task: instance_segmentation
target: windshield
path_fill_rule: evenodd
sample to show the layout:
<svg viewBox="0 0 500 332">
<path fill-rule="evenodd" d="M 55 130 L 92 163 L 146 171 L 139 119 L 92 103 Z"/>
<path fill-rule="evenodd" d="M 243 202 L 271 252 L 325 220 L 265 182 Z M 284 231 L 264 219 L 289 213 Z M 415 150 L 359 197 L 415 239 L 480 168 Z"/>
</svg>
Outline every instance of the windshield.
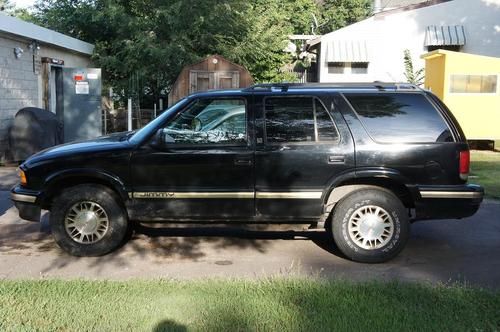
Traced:
<svg viewBox="0 0 500 332">
<path fill-rule="evenodd" d="M 175 104 L 169 108 L 159 116 L 142 128 L 133 134 L 129 141 L 132 143 L 136 144 L 140 142 L 147 136 L 151 133 L 151 131 L 158 127 L 163 121 L 173 113 L 177 112 L 178 109 L 183 107 L 188 102 L 188 98 L 183 98 Z"/>
</svg>

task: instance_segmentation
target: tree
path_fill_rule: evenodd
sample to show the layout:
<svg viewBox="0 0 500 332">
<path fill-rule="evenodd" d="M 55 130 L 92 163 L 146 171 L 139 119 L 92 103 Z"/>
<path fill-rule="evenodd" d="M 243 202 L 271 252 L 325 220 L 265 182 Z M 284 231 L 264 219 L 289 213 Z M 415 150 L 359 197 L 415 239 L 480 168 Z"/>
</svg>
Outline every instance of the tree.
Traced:
<svg viewBox="0 0 500 332">
<path fill-rule="evenodd" d="M 31 15 L 27 10 L 23 8 L 19 8 L 9 0 L 0 0 L 0 12 L 2 12 L 10 16 L 13 16 L 22 19 L 26 21 L 30 21 L 32 20 L 32 16 Z"/>
<path fill-rule="evenodd" d="M 369 0 L 328 0 L 321 5 L 315 0 L 164 0 L 36 0 L 34 18 L 38 24 L 88 42 L 95 44 L 93 60 L 96 65 L 102 67 L 105 84 L 114 87 L 116 92 L 123 91 L 126 96 L 133 92 L 143 95 L 157 96 L 168 91 L 183 67 L 211 54 L 219 54 L 248 68 L 257 82 L 291 81 L 294 77 L 281 69 L 292 61 L 292 56 L 283 51 L 287 45 L 289 35 L 295 33 L 309 33 L 314 18 L 319 16 L 323 5 L 332 16 L 323 15 L 330 27 L 349 23 L 365 13 L 358 8 Z"/>
<path fill-rule="evenodd" d="M 357 22 L 365 18 L 370 14 L 372 9 L 370 0 L 323 0 L 322 11 L 320 22 L 320 31 L 322 34 L 327 33 Z"/>
<path fill-rule="evenodd" d="M 293 27 L 288 21 L 278 0 L 259 1 L 229 0 L 222 2 L 218 0 L 171 0 L 167 1 L 157 0 L 150 1 L 142 0 L 125 1 L 121 0 L 50 0 L 37 2 L 35 6 L 35 16 L 39 24 L 95 44 L 96 48 L 93 57 L 95 64 L 103 68 L 104 76 L 109 84 L 127 93 L 130 88 L 130 78 L 142 82 L 146 93 L 156 95 L 168 89 L 173 83 L 182 67 L 210 54 L 219 54 L 248 68 L 257 81 L 278 81 L 289 78 L 279 69 L 290 60 L 288 55 L 283 52 L 289 34 L 293 33 Z"/>
<path fill-rule="evenodd" d="M 423 84 L 425 76 L 425 68 L 421 68 L 417 70 L 414 69 L 413 62 L 410 51 L 406 48 L 404 51 L 404 62 L 405 72 L 404 74 L 406 78 L 408 83 L 411 83 L 419 86 Z"/>
<path fill-rule="evenodd" d="M 314 17 L 319 17 L 321 10 L 320 11 L 321 5 L 317 1 L 313 0 L 282 0 L 280 6 L 284 15 L 286 20 L 291 24 L 293 28 L 294 34 L 312 34 L 312 26 L 314 21 Z"/>
</svg>

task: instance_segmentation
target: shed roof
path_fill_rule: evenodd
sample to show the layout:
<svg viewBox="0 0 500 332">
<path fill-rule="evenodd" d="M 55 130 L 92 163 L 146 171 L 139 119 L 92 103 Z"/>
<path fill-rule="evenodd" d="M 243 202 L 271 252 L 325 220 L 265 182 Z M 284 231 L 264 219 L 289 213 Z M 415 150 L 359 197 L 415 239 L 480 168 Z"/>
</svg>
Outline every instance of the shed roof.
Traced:
<svg viewBox="0 0 500 332">
<path fill-rule="evenodd" d="M 31 40 L 36 40 L 40 42 L 57 46 L 76 52 L 91 55 L 94 49 L 94 45 L 66 35 L 60 33 L 34 24 L 23 21 L 23 20 L 0 13 L 0 32 L 3 32 Z"/>
</svg>

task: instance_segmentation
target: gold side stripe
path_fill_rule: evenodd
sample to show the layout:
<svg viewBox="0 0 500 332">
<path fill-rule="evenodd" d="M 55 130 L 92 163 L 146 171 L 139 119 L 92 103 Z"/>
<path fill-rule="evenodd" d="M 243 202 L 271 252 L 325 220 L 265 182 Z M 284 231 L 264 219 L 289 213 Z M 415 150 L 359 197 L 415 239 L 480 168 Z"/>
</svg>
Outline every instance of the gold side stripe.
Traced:
<svg viewBox="0 0 500 332">
<path fill-rule="evenodd" d="M 135 192 L 129 194 L 129 197 L 139 199 L 181 199 L 185 198 L 200 199 L 208 198 L 206 199 L 228 198 L 249 199 L 254 199 L 254 192 Z"/>
<path fill-rule="evenodd" d="M 318 192 L 257 192 L 256 194 L 256 198 L 263 199 L 319 199 L 323 196 L 321 191 Z"/>
<path fill-rule="evenodd" d="M 11 200 L 20 202 L 24 202 L 33 203 L 36 201 L 36 197 L 34 196 L 19 194 L 11 193 Z"/>
<path fill-rule="evenodd" d="M 441 191 L 421 191 L 420 193 L 422 198 L 443 198 L 468 199 L 481 198 L 484 194 L 480 192 L 457 192 L 449 191 L 451 192 Z"/>
<path fill-rule="evenodd" d="M 218 199 L 216 198 L 223 199 L 227 198 L 236 199 L 253 199 L 254 197 L 260 199 L 320 199 L 322 196 L 322 192 L 317 192 L 240 192 L 139 192 L 129 193 L 129 198 L 142 199 Z"/>
</svg>

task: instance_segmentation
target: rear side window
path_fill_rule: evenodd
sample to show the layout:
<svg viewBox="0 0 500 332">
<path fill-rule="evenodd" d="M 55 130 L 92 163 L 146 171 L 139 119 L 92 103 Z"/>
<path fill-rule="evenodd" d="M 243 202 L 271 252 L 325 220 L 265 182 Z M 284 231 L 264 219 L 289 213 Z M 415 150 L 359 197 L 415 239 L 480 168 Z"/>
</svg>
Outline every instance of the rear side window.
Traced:
<svg viewBox="0 0 500 332">
<path fill-rule="evenodd" d="M 267 143 L 322 142 L 331 142 L 339 140 L 338 132 L 330 116 L 324 106 L 317 98 L 309 97 L 270 97 L 265 99 L 265 117 L 266 137 Z"/>
<path fill-rule="evenodd" d="M 442 142 L 453 142 L 453 137 L 445 121 L 438 112 L 427 99 L 422 94 L 406 93 L 374 93 L 372 94 L 345 94 L 345 96 L 351 104 L 365 127 L 373 139 L 379 142 L 390 143 L 419 143 Z"/>
</svg>

